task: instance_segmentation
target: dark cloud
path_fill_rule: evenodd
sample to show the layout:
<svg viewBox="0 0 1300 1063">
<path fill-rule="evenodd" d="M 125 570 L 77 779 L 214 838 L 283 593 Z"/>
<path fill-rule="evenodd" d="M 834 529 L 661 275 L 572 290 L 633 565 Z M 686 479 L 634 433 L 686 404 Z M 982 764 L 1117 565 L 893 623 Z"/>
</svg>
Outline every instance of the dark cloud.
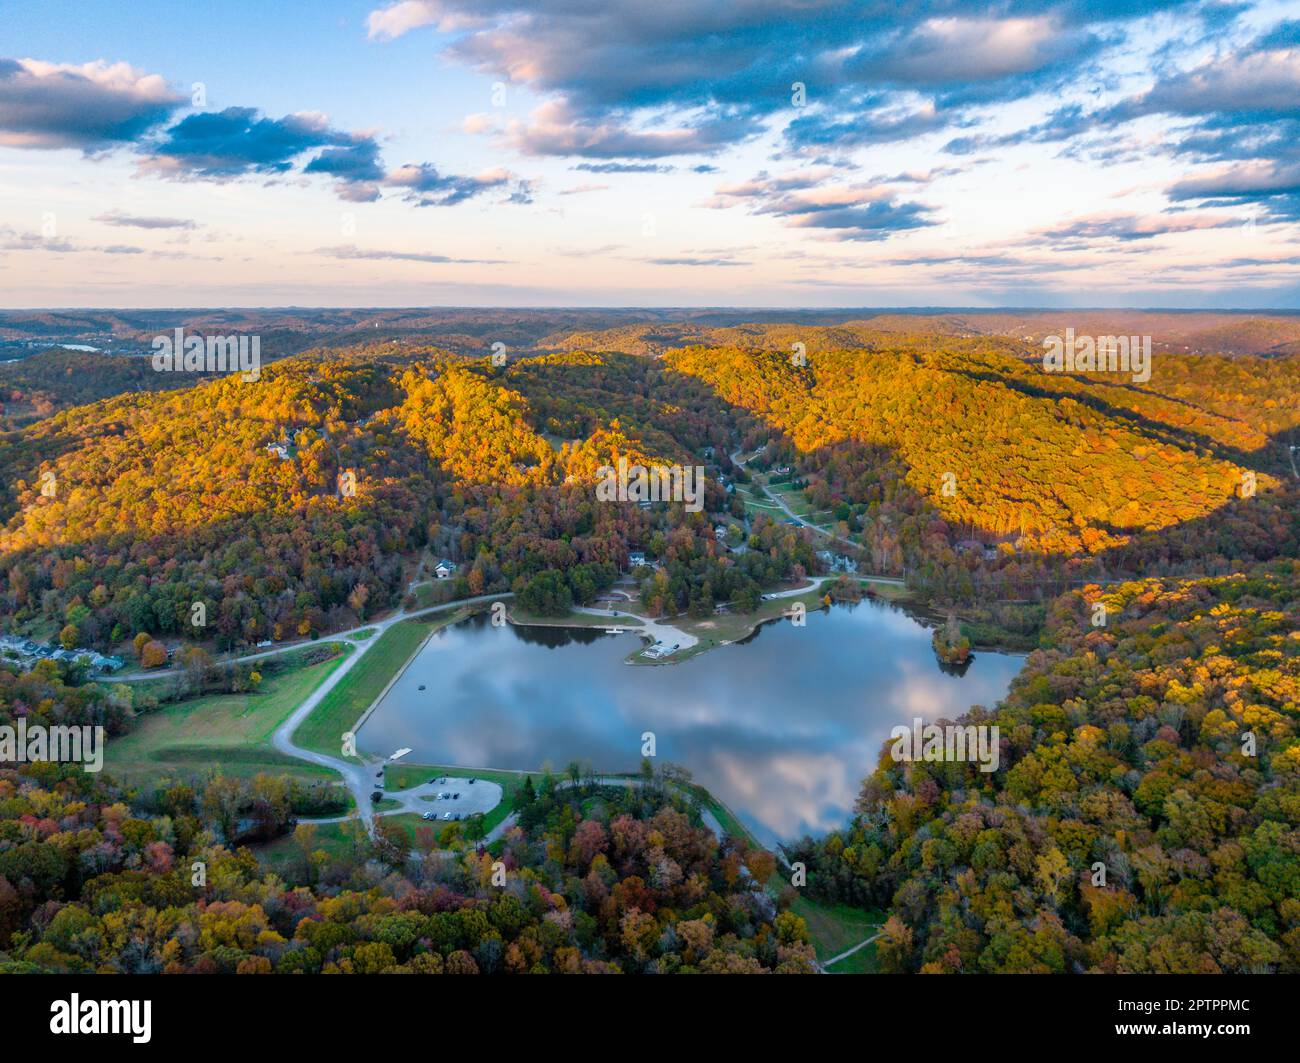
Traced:
<svg viewBox="0 0 1300 1063">
<path fill-rule="evenodd" d="M 133 141 L 167 121 L 184 101 L 161 77 L 140 72 L 125 63 L 92 62 L 79 66 L 38 61 L 0 58 L 0 144 L 28 148 L 74 148 L 92 152 Z"/>
<path fill-rule="evenodd" d="M 640 0 L 608 0 L 596 6 L 564 0 L 399 0 L 370 13 L 370 37 L 388 40 L 424 26 L 438 26 L 448 56 L 486 75 L 525 84 L 548 101 L 528 122 L 515 122 L 506 141 L 525 154 L 610 158 L 657 158 L 681 154 L 715 154 L 791 117 L 797 94 L 814 108 L 791 124 L 789 148 L 802 152 L 886 143 L 970 122 L 969 108 L 1058 88 L 1079 78 L 1105 46 L 1124 41 L 1124 22 L 1163 10 L 1196 6 L 1197 0 L 1004 0 L 993 6 L 973 0 L 919 0 L 905 4 L 852 0 L 794 3 L 783 0 L 682 0 L 650 9 Z M 875 114 L 862 114 L 865 100 Z"/>
<path fill-rule="evenodd" d="M 289 171 L 300 157 L 311 150 L 332 146 L 352 146 L 353 136 L 330 128 L 323 116 L 312 114 L 289 115 L 279 119 L 264 117 L 252 107 L 230 107 L 220 112 L 204 112 L 190 115 L 168 129 L 162 139 L 153 146 L 154 159 L 150 168 L 170 176 L 198 176 L 207 178 L 226 179 L 251 174 L 281 174 Z"/>
<path fill-rule="evenodd" d="M 350 182 L 375 182 L 383 178 L 384 170 L 379 160 L 379 146 L 374 140 L 365 139 L 347 146 L 327 148 L 309 162 L 304 168 L 304 172 L 325 174 Z"/>
<path fill-rule="evenodd" d="M 847 241 L 877 241 L 903 231 L 939 224 L 932 217 L 932 208 L 919 202 L 901 200 L 887 187 L 876 185 L 844 187 L 829 184 L 829 170 L 809 169 L 775 176 L 762 173 L 745 183 L 720 187 L 707 205 L 716 208 L 746 206 L 752 214 L 777 216 L 788 227 L 827 230 L 830 238 Z"/>
</svg>

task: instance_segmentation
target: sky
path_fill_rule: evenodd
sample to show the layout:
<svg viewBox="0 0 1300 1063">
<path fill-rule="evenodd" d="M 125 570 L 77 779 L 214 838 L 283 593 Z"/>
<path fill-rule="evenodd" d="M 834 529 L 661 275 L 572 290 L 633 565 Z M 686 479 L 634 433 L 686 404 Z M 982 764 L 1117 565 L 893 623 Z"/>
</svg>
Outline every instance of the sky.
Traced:
<svg viewBox="0 0 1300 1063">
<path fill-rule="evenodd" d="M 861 0 L 316 0 L 312 4 L 0 1 L 0 307 L 338 306 L 962 306 L 1300 309 L 1300 1 L 1241 3 L 1176 0 Z"/>
</svg>

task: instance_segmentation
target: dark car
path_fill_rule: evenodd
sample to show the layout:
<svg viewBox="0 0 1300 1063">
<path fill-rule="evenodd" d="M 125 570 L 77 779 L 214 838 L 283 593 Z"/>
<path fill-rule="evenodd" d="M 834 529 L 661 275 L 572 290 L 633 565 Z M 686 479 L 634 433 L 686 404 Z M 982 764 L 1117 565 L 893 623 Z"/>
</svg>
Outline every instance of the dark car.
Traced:
<svg viewBox="0 0 1300 1063">
<path fill-rule="evenodd" d="M 453 794 L 453 799 L 459 799 L 461 795 L 459 794 L 461 793 L 457 792 Z"/>
</svg>

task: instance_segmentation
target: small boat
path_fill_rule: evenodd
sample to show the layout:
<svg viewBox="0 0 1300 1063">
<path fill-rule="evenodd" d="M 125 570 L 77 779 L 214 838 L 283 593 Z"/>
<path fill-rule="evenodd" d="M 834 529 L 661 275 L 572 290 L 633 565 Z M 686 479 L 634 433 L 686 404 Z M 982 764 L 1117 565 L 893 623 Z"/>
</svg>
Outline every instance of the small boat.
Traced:
<svg viewBox="0 0 1300 1063">
<path fill-rule="evenodd" d="M 418 689 L 423 692 L 426 688 L 426 685 L 419 685 Z"/>
</svg>

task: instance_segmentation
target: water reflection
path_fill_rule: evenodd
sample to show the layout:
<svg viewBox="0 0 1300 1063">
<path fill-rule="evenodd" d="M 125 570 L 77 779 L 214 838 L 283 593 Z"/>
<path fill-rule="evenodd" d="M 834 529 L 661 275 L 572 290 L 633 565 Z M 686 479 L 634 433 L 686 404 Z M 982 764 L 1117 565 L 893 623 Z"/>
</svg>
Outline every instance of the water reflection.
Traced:
<svg viewBox="0 0 1300 1063">
<path fill-rule="evenodd" d="M 991 705 L 1001 697 L 1023 661 L 1019 655 L 979 653 L 961 676 L 941 670 L 930 645 L 930 632 L 905 612 L 881 602 L 866 602 L 809 613 L 802 629 L 784 621 L 762 626 L 754 637 L 673 666 L 635 667 L 623 663 L 640 639 L 588 629 L 492 627 L 482 615 L 436 634 L 393 687 L 358 735 L 363 749 L 383 753 L 409 745 L 412 759 L 437 764 L 528 769 L 548 764 L 559 770 L 575 759 L 604 771 L 634 770 L 639 762 L 643 731 L 655 732 L 659 760 L 683 764 L 767 842 L 832 829 L 848 820 L 862 777 L 872 768 L 891 727 L 897 723 L 957 716 L 974 703 Z"/>
</svg>

